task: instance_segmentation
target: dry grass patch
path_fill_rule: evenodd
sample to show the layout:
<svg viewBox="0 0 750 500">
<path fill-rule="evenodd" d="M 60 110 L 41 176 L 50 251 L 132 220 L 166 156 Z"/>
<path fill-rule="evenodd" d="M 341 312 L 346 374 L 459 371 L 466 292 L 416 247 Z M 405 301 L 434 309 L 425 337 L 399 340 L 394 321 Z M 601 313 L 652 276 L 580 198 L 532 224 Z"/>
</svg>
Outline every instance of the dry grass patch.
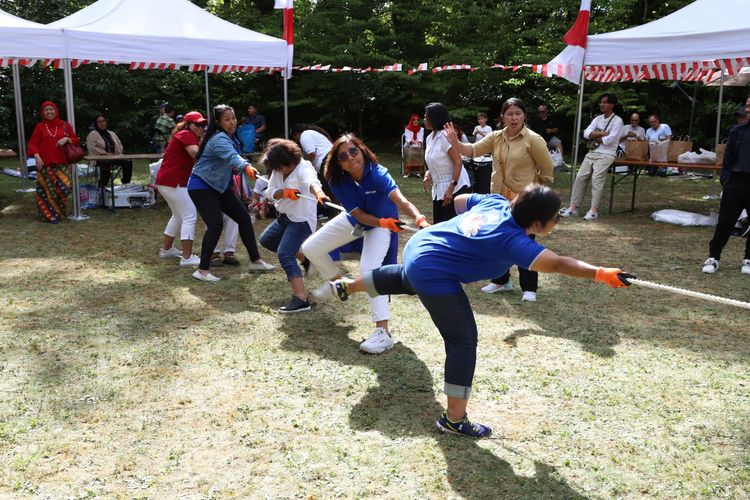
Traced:
<svg viewBox="0 0 750 500">
<path fill-rule="evenodd" d="M 216 271 L 224 279 L 213 286 L 191 280 L 189 271 L 155 255 L 168 212 L 165 206 L 144 210 L 89 211 L 90 221 L 49 226 L 36 221 L 32 197 L 11 192 L 17 181 L 0 179 L 0 440 L 0 492 L 7 496 L 70 497 L 365 497 L 412 498 L 747 497 L 750 492 L 750 395 L 750 330 L 745 311 L 645 289 L 616 290 L 559 276 L 541 276 L 538 303 L 520 303 L 520 292 L 485 296 L 476 284 L 468 287 L 480 329 L 480 353 L 470 410 L 472 417 L 495 427 L 497 438 L 476 442 L 437 434 L 433 424 L 441 409 L 443 345 L 423 306 L 413 297 L 397 297 L 390 303 L 398 346 L 383 356 L 362 355 L 356 346 L 371 330 L 367 300 L 358 296 L 344 304 L 317 304 L 311 313 L 286 317 L 275 311 L 290 295 L 282 272 L 257 275 L 226 267 Z M 712 229 L 675 227 L 655 223 L 646 217 L 653 209 L 670 207 L 705 212 L 718 206 L 700 197 L 718 190 L 714 181 L 674 181 L 646 178 L 641 180 L 636 214 L 615 214 L 592 224 L 576 220 L 562 222 L 544 245 L 598 264 L 621 265 L 648 280 L 749 300 L 750 281 L 739 273 L 741 244 L 730 240 L 719 273 L 711 277 L 699 273 Z M 418 179 L 397 179 L 408 197 L 429 210 Z M 564 176 L 557 181 L 564 194 L 569 180 Z M 619 191 L 617 208 L 623 208 L 627 197 Z"/>
</svg>

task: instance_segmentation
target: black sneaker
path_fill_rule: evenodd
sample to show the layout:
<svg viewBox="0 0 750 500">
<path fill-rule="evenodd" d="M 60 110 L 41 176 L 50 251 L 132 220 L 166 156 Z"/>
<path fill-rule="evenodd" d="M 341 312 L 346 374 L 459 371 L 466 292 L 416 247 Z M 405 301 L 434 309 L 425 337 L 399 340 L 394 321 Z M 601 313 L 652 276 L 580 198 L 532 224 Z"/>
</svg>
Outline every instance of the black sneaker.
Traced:
<svg viewBox="0 0 750 500">
<path fill-rule="evenodd" d="M 483 438 L 491 436 L 492 432 L 491 428 L 475 422 L 471 422 L 466 414 L 458 421 L 454 422 L 449 419 L 444 411 L 440 418 L 436 421 L 436 425 L 440 431 L 466 437 L 479 438 Z"/>
<path fill-rule="evenodd" d="M 286 305 L 279 308 L 279 312 L 284 313 L 295 313 L 309 311 L 311 308 L 309 301 L 305 301 L 296 296 L 292 296 L 291 301 Z"/>
</svg>

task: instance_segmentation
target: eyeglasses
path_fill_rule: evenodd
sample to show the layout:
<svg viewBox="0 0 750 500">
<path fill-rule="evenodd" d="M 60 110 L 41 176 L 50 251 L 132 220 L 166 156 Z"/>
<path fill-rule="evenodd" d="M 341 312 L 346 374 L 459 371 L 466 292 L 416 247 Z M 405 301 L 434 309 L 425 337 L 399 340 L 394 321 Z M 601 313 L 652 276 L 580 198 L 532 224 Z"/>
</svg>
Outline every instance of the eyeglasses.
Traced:
<svg viewBox="0 0 750 500">
<path fill-rule="evenodd" d="M 610 102 L 606 100 L 602 100 L 601 99 L 600 104 L 609 104 Z"/>
<path fill-rule="evenodd" d="M 337 157 L 340 163 L 341 162 L 347 161 L 351 158 L 356 158 L 361 151 L 356 146 L 352 146 L 347 149 L 338 153 Z"/>
</svg>

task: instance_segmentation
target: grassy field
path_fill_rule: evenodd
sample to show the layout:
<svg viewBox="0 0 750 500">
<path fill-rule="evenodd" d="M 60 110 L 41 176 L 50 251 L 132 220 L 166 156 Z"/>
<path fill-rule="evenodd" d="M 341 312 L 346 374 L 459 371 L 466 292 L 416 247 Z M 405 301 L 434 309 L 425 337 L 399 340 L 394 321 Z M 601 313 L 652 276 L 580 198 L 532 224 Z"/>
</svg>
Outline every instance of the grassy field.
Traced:
<svg viewBox="0 0 750 500">
<path fill-rule="evenodd" d="M 39 223 L 32 195 L 14 193 L 20 181 L 2 176 L 0 188 L 0 497 L 84 497 L 423 498 L 748 498 L 750 491 L 750 334 L 747 311 L 640 288 L 613 290 L 598 284 L 551 275 L 541 276 L 538 303 L 520 303 L 520 291 L 486 296 L 478 283 L 467 287 L 480 327 L 480 349 L 469 415 L 495 428 L 492 440 L 471 441 L 438 434 L 433 424 L 442 407 L 443 342 L 420 303 L 414 297 L 396 297 L 390 302 L 397 347 L 382 356 L 361 355 L 357 345 L 371 330 L 367 300 L 359 296 L 344 304 L 317 304 L 310 313 L 288 317 L 275 312 L 291 294 L 282 272 L 251 274 L 241 268 L 218 268 L 219 284 L 191 280 L 190 271 L 157 257 L 157 247 L 170 211 L 163 202 L 154 209 L 89 210 L 90 220 L 52 225 Z M 743 240 L 731 239 L 716 275 L 699 272 L 713 229 L 680 227 L 653 222 L 649 213 L 664 207 L 705 213 L 718 210 L 718 201 L 703 201 L 702 196 L 720 192 L 716 180 L 641 179 L 636 212 L 603 217 L 598 223 L 565 219 L 542 243 L 554 250 L 602 265 L 620 266 L 648 280 L 745 300 L 750 299 L 750 278 L 739 273 Z M 417 179 L 396 179 L 409 198 L 428 211 L 429 202 Z M 622 211 L 630 199 L 620 186 L 615 207 Z M 565 199 L 569 190 L 568 175 L 554 181 Z M 384 155 L 383 162 L 397 174 L 398 158 Z M 145 179 L 145 165 L 138 165 L 135 181 Z"/>
</svg>

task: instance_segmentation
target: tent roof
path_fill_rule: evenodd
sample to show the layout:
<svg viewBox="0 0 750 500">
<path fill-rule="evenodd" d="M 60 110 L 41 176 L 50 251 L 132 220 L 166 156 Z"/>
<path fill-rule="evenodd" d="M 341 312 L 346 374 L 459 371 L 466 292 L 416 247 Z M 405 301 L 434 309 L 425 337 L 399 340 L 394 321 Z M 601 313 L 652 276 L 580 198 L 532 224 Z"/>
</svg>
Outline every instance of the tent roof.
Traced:
<svg viewBox="0 0 750 500">
<path fill-rule="evenodd" d="M 68 57 L 72 59 L 111 61 L 123 63 L 152 63 L 182 65 L 228 65 L 286 67 L 287 48 L 284 40 L 257 33 L 221 19 L 186 0 L 101 0 L 67 17 L 50 24 L 51 27 L 63 28 L 67 42 Z"/>
<path fill-rule="evenodd" d="M 615 32 L 588 36 L 584 64 L 605 66 L 651 64 L 686 63 L 750 57 L 750 25 L 745 17 L 748 6 L 747 0 L 698 0 L 665 17 L 647 24 Z"/>
<path fill-rule="evenodd" d="M 62 30 L 52 28 L 14 16 L 0 9 L 0 58 L 6 59 L 15 58 L 35 59 L 58 58 L 65 58 L 65 47 Z"/>
</svg>

